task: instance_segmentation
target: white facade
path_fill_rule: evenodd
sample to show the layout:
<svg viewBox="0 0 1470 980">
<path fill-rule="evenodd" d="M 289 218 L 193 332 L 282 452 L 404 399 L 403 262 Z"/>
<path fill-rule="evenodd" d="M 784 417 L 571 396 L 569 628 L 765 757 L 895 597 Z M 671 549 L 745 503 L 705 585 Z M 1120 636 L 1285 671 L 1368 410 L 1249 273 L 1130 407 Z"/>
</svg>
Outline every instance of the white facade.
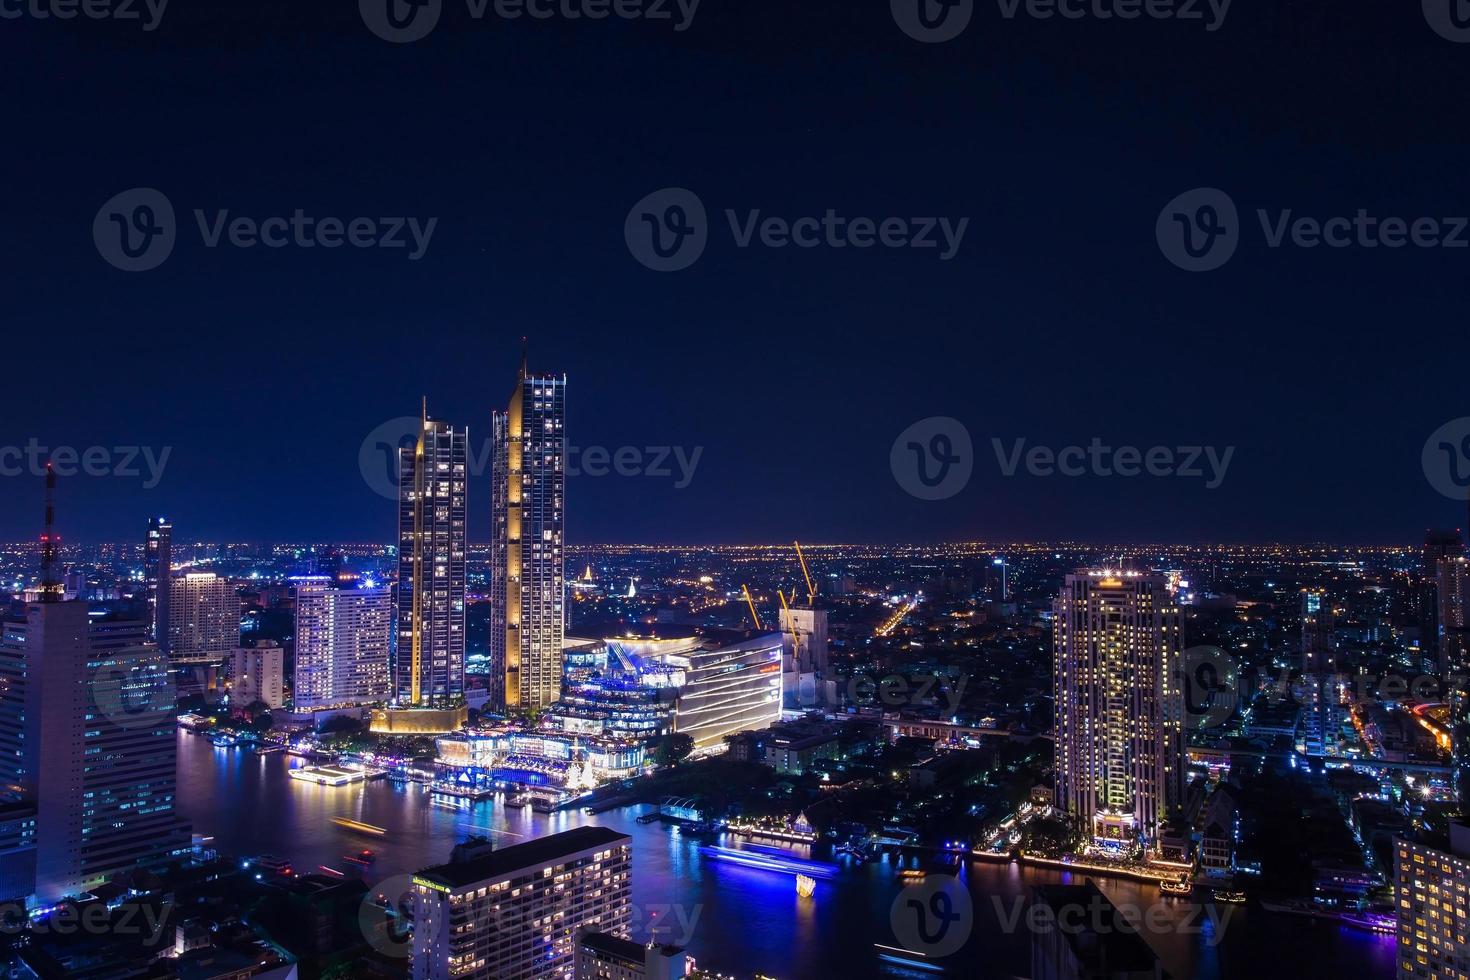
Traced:
<svg viewBox="0 0 1470 980">
<path fill-rule="evenodd" d="M 234 657 L 231 702 L 236 708 L 244 708 L 259 700 L 273 709 L 284 707 L 285 702 L 284 677 L 284 650 L 274 642 L 264 641 L 254 648 L 237 648 Z"/>
<path fill-rule="evenodd" d="M 391 591 L 385 587 L 337 589 L 327 577 L 306 577 L 295 580 L 295 664 L 293 676 L 293 705 L 299 709 L 366 704 L 387 700 L 390 694 L 389 661 L 394 611 Z"/>
</svg>

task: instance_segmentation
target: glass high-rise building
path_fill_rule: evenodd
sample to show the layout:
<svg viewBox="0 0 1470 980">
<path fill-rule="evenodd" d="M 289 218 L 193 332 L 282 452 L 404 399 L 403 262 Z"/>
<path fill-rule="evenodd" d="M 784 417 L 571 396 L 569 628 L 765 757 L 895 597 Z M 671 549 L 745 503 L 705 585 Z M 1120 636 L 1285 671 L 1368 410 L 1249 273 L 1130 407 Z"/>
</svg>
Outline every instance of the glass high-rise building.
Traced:
<svg viewBox="0 0 1470 980">
<path fill-rule="evenodd" d="M 418 439 L 412 448 L 399 449 L 399 533 L 396 643 L 394 653 L 394 697 L 400 706 L 446 707 L 462 700 L 464 692 L 467 531 L 467 463 L 468 431 L 428 417 L 425 405 Z"/>
<path fill-rule="evenodd" d="M 1302 637 L 1301 665 L 1303 692 L 1303 746 L 1308 756 L 1336 755 L 1338 730 L 1344 717 L 1341 708 L 1337 672 L 1334 612 L 1325 594 L 1318 590 L 1303 589 L 1301 595 Z"/>
<path fill-rule="evenodd" d="M 1156 845 L 1162 824 L 1183 801 L 1184 763 L 1181 614 L 1163 576 L 1111 570 L 1094 570 L 1067 575 L 1063 592 L 1054 600 L 1055 679 L 1056 804 L 1067 812 L 1095 847 L 1120 852 Z"/>
<path fill-rule="evenodd" d="M 150 612 L 150 637 L 166 655 L 169 651 L 171 550 L 172 523 L 165 518 L 158 517 L 149 519 L 144 553 L 144 580 Z"/>
<path fill-rule="evenodd" d="M 0 776 L 36 808 L 34 894 L 39 905 L 92 889 L 117 873 L 181 853 L 190 846 L 190 834 L 175 812 L 176 750 L 175 698 L 166 659 L 148 639 L 149 623 L 91 616 L 87 602 L 30 603 L 21 617 L 5 623 L 0 645 L 0 741 L 5 750 Z"/>
<path fill-rule="evenodd" d="M 493 416 L 491 621 L 489 643 L 492 672 L 492 693 L 497 707 L 506 710 L 546 708 L 558 700 L 561 692 L 563 642 L 565 637 L 565 479 L 566 473 L 565 376 L 530 374 L 524 360 L 507 408 Z"/>
</svg>

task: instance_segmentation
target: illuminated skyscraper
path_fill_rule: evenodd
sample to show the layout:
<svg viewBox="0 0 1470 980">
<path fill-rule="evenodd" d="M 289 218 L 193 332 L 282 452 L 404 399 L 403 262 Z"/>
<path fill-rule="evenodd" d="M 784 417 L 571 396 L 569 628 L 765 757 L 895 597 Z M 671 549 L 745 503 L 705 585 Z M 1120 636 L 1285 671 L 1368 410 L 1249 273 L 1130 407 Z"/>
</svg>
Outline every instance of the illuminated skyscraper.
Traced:
<svg viewBox="0 0 1470 980">
<path fill-rule="evenodd" d="M 1470 973 L 1470 945 L 1467 941 L 1467 909 L 1470 903 L 1470 829 L 1452 822 L 1450 853 L 1402 839 L 1396 842 L 1395 897 L 1397 924 L 1397 976 L 1402 980 L 1459 980 Z"/>
<path fill-rule="evenodd" d="M 428 418 L 426 405 L 416 446 L 399 450 L 399 558 L 395 663 L 395 698 L 403 706 L 445 706 L 462 699 L 464 690 L 466 557 L 467 553 L 467 460 L 468 430 Z"/>
<path fill-rule="evenodd" d="M 1162 576 L 1116 571 L 1087 571 L 1067 576 L 1064 589 L 1054 601 L 1056 787 L 1055 798 L 1096 846 L 1124 852 L 1137 842 L 1151 847 L 1169 813 L 1183 802 L 1184 770 L 1181 616 Z"/>
<path fill-rule="evenodd" d="M 229 580 L 209 572 L 191 572 L 170 578 L 168 603 L 169 623 L 168 655 L 171 665 L 188 667 L 203 685 L 212 689 L 216 686 L 221 670 L 240 645 L 241 602 L 235 587 Z"/>
<path fill-rule="evenodd" d="M 150 623 L 150 636 L 164 654 L 169 653 L 169 631 L 170 617 L 169 610 L 171 567 L 171 543 L 172 523 L 162 517 L 149 519 L 144 558 L 144 578 L 151 618 Z"/>
<path fill-rule="evenodd" d="M 390 695 L 389 668 L 393 614 L 391 591 L 387 587 L 334 588 L 335 580 L 322 575 L 295 578 L 295 663 L 293 685 L 293 705 L 299 709 L 370 703 L 387 700 Z"/>
<path fill-rule="evenodd" d="M 184 851 L 191 839 L 175 810 L 176 727 L 173 714 L 174 696 L 165 658 L 147 639 L 148 623 L 92 617 L 86 602 L 29 603 L 21 618 L 5 623 L 0 643 L 0 741 L 4 748 L 0 776 L 35 807 L 35 897 L 43 905 L 97 886 L 116 873 Z"/>
<path fill-rule="evenodd" d="M 492 693 L 497 706 L 508 710 L 545 708 L 560 698 L 565 624 L 565 376 L 529 374 L 523 357 L 520 374 L 506 410 L 493 414 L 493 458 L 490 652 L 493 676 Z"/>
<path fill-rule="evenodd" d="M 1341 721 L 1340 701 L 1336 671 L 1335 617 L 1325 595 L 1321 591 L 1301 590 L 1302 634 L 1301 672 L 1302 670 L 1304 746 L 1306 753 L 1313 756 L 1332 754 L 1336 748 L 1336 734 Z"/>
</svg>

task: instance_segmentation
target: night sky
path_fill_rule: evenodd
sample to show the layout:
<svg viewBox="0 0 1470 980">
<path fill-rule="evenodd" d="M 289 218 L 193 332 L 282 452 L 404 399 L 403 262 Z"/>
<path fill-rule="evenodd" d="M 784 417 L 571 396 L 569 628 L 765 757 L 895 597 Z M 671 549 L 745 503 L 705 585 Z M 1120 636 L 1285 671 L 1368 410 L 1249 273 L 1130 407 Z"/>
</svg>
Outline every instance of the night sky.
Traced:
<svg viewBox="0 0 1470 980">
<path fill-rule="evenodd" d="M 687 31 L 668 22 L 471 19 L 464 0 L 448 0 L 437 29 L 417 43 L 389 44 L 369 32 L 354 1 L 171 2 L 156 30 L 111 20 L 0 19 L 5 151 L 0 156 L 3 445 L 170 447 L 162 479 L 81 476 L 61 481 L 61 530 L 70 540 L 140 540 L 147 515 L 166 512 L 187 540 L 391 541 L 397 516 L 360 474 L 360 446 L 380 423 L 417 413 L 419 396 L 482 443 L 513 382 L 524 334 L 533 368 L 569 374 L 569 441 L 579 446 L 704 447 L 688 488 L 667 477 L 576 477 L 568 493 L 572 543 L 993 540 L 1413 542 L 1427 525 L 1460 525 L 1464 509 L 1429 485 L 1420 456 L 1432 431 L 1470 412 L 1466 382 L 1468 249 L 1269 248 L 1254 212 L 1449 218 L 1470 214 L 1470 162 L 1465 133 L 1470 46 L 1438 36 L 1415 1 L 1237 0 L 1216 32 L 1201 21 L 1004 18 L 996 0 L 979 0 L 969 29 L 949 43 L 921 44 L 899 31 L 886 0 L 704 0 Z M 1235 446 L 1224 482 L 1209 491 L 1202 479 L 1003 476 L 990 440 L 1046 445 Z M 724 209 L 773 215 L 971 219 L 953 260 L 926 249 L 737 248 Z M 427 250 L 205 247 L 193 209 L 237 215 L 438 219 Z M 1191 274 L 1169 263 L 1154 236 L 1165 203 L 1198 186 L 1224 189 L 1241 210 L 1241 245 L 1223 269 Z M 692 189 L 709 209 L 709 248 L 691 269 L 659 274 L 631 256 L 623 226 L 636 201 L 667 186 Z M 93 220 L 109 197 L 136 186 L 162 190 L 178 213 L 178 243 L 159 268 L 130 274 L 107 264 L 93 240 Z M 904 428 L 933 415 L 960 419 L 974 440 L 973 478 L 949 500 L 916 500 L 894 480 L 889 449 Z M 0 540 L 33 538 L 41 517 L 40 479 L 0 476 Z M 472 538 L 489 537 L 489 481 L 473 483 Z"/>
</svg>

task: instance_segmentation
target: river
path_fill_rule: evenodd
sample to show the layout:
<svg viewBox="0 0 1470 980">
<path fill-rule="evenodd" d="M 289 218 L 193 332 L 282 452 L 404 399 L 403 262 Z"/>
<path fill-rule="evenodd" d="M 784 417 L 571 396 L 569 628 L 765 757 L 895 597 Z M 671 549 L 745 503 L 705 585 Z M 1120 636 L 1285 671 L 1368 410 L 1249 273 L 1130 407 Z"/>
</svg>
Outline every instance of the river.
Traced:
<svg viewBox="0 0 1470 980">
<path fill-rule="evenodd" d="M 579 811 L 545 815 L 484 802 L 457 808 L 440 806 L 422 787 L 381 780 L 344 787 L 321 787 L 288 778 L 286 769 L 301 762 L 281 753 L 265 755 L 214 747 L 207 738 L 179 731 L 178 802 L 182 814 L 222 852 L 243 856 L 269 853 L 290 859 L 299 873 L 322 866 L 365 877 L 370 884 L 444 862 L 453 843 L 472 834 L 488 835 L 501 846 L 591 823 L 610 827 L 633 837 L 634 939 L 678 940 L 703 967 L 746 978 L 757 972 L 783 980 L 823 980 L 830 977 L 936 976 L 880 960 L 873 943 L 897 945 L 889 911 L 903 888 L 891 861 L 856 865 L 840 857 L 838 873 L 819 882 L 811 898 L 800 897 L 787 874 L 713 861 L 699 853 L 697 842 L 657 823 L 640 825 L 634 819 L 648 807 L 630 807 L 590 817 Z M 1145 938 L 1174 978 L 1322 976 L 1392 977 L 1394 970 L 1394 939 L 1245 906 L 1218 906 L 1214 922 L 1188 913 L 1189 905 L 1161 897 L 1153 885 L 1100 879 L 1099 884 L 1115 904 L 1141 910 L 1158 907 Z M 949 975 L 1004 978 L 1030 975 L 1030 934 L 1024 918 L 1016 919 L 1032 886 L 1077 880 L 1067 872 L 972 861 L 961 875 L 970 897 L 971 922 L 967 944 L 947 962 L 957 965 Z M 331 822 L 341 816 L 387 829 L 382 837 L 362 835 Z M 368 847 L 379 856 L 369 871 L 342 859 Z"/>
</svg>

